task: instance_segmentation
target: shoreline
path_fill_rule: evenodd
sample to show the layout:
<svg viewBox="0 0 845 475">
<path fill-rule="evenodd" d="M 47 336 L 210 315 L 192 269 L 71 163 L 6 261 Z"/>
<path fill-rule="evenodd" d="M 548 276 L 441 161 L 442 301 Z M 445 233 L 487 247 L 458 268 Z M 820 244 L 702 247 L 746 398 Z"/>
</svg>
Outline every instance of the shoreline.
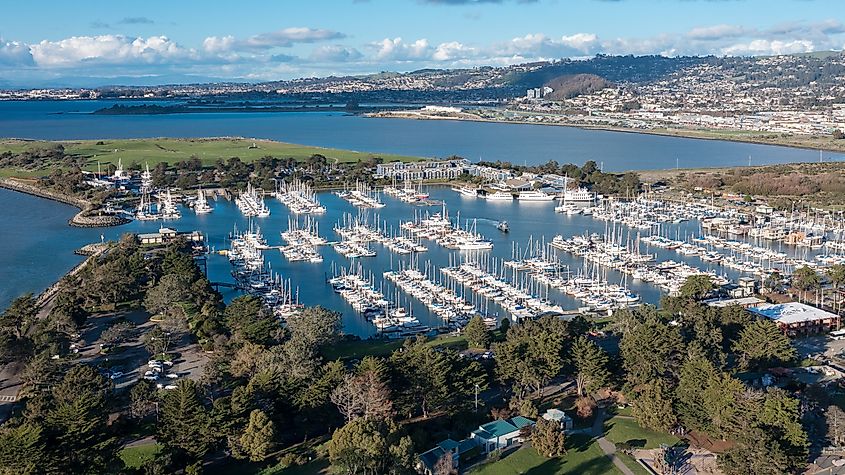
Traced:
<svg viewBox="0 0 845 475">
<path fill-rule="evenodd" d="M 86 216 L 86 213 L 94 211 L 98 209 L 90 203 L 79 198 L 75 198 L 38 187 L 38 186 L 10 178 L 0 178 L 0 188 L 6 189 L 12 191 L 26 194 L 40 198 L 58 202 L 75 207 L 80 210 L 73 217 L 68 220 L 68 226 L 87 228 L 106 227 L 118 226 L 131 222 L 128 219 L 111 215 L 90 216 Z"/>
<path fill-rule="evenodd" d="M 709 131 L 693 129 L 671 129 L 667 128 L 649 129 L 642 129 L 614 126 L 606 126 L 571 123 L 549 123 L 509 120 L 499 120 L 482 118 L 426 116 L 415 114 L 408 115 L 400 113 L 368 113 L 359 115 L 363 117 L 393 119 L 472 122 L 503 124 L 524 125 L 555 127 L 564 127 L 585 130 L 613 132 L 671 137 L 696 140 L 721 141 L 791 148 L 805 150 L 818 150 L 845 155 L 845 139 L 841 140 L 841 148 L 826 146 L 818 147 L 807 144 L 772 141 L 766 141 L 756 136 L 746 139 L 736 136 L 727 135 L 723 136 L 702 136 Z M 771 131 L 772 135 L 778 134 Z M 727 131 L 731 132 L 742 132 L 740 131 Z M 759 134 L 767 134 L 765 131 Z M 791 138 L 797 137 L 792 134 Z"/>
</svg>

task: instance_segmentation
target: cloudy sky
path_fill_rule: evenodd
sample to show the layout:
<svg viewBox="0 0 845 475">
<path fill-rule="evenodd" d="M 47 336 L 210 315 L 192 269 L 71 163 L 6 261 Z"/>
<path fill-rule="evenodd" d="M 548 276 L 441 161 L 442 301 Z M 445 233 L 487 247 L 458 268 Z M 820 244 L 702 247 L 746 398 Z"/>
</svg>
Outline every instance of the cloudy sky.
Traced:
<svg viewBox="0 0 845 475">
<path fill-rule="evenodd" d="M 411 70 L 427 67 L 468 67 L 482 65 L 502 65 L 562 57 L 588 57 L 596 54 L 733 55 L 764 55 L 825 50 L 842 50 L 845 45 L 845 12 L 841 0 L 241 0 L 235 1 L 199 0 L 87 1 L 31 0 L 6 3 L 0 22 L 0 86 L 139 84 L 219 80 L 258 81 L 313 76 Z"/>
</svg>

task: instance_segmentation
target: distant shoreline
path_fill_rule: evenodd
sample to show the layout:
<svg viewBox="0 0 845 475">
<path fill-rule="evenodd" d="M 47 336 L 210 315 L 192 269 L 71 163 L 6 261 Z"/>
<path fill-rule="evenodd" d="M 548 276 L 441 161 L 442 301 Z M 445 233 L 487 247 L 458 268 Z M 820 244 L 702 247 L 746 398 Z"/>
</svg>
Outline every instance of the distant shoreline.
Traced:
<svg viewBox="0 0 845 475">
<path fill-rule="evenodd" d="M 793 135 L 779 140 L 768 140 L 758 135 L 752 135 L 744 136 L 730 133 L 730 131 L 721 132 L 714 130 L 678 129 L 642 129 L 626 127 L 593 125 L 573 123 L 548 123 L 527 121 L 486 119 L 479 117 L 450 117 L 415 114 L 397 113 L 385 113 L 378 112 L 360 114 L 365 117 L 377 118 L 420 120 L 436 120 L 524 125 L 574 128 L 578 129 L 650 135 L 712 141 L 722 141 L 738 143 L 747 143 L 807 150 L 819 150 L 841 154 L 845 154 L 845 139 L 838 140 L 837 147 L 830 144 L 814 144 L 805 142 L 814 138 L 810 135 L 802 142 L 800 136 Z M 770 133 L 759 132 L 766 135 L 777 135 L 774 132 Z"/>
</svg>

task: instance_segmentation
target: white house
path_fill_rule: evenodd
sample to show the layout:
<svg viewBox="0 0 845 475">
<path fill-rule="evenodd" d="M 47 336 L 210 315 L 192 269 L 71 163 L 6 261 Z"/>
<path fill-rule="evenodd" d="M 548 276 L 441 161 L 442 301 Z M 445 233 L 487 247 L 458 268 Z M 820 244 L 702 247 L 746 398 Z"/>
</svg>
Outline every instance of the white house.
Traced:
<svg viewBox="0 0 845 475">
<path fill-rule="evenodd" d="M 482 452 L 487 454 L 496 450 L 505 448 L 522 441 L 520 434 L 520 430 L 525 427 L 533 426 L 536 422 L 521 416 L 517 416 L 509 419 L 501 419 L 482 425 L 476 430 L 472 432 L 471 438 L 478 442 Z"/>
</svg>

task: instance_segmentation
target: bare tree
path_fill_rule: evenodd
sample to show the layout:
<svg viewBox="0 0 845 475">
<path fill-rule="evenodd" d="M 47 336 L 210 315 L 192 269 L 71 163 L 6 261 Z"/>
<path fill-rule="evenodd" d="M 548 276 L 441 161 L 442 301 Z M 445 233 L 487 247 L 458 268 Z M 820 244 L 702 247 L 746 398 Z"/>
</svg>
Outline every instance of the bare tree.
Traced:
<svg viewBox="0 0 845 475">
<path fill-rule="evenodd" d="M 330 396 L 331 401 L 336 405 L 348 422 L 358 417 L 386 417 L 392 415 L 392 404 L 388 387 L 374 372 L 369 371 L 359 375 L 347 375 Z"/>
</svg>

